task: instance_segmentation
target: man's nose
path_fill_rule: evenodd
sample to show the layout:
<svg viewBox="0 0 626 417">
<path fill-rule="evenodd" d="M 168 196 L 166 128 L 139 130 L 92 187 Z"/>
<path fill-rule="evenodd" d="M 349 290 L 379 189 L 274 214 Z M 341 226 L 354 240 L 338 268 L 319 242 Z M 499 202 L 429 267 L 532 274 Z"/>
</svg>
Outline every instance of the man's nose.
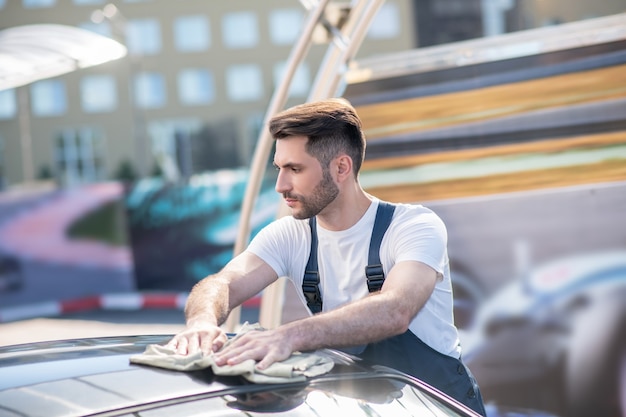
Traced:
<svg viewBox="0 0 626 417">
<path fill-rule="evenodd" d="M 277 173 L 279 174 L 278 175 L 276 181 L 275 189 L 278 193 L 282 194 L 289 191 L 290 189 L 290 184 L 286 175 L 284 175 L 284 171 L 282 170 Z"/>
</svg>

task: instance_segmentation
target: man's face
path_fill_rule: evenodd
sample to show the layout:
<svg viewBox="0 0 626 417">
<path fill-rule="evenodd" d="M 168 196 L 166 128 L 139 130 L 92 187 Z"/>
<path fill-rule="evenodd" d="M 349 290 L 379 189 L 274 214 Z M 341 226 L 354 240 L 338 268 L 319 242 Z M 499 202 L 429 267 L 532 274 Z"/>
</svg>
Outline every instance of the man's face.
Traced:
<svg viewBox="0 0 626 417">
<path fill-rule="evenodd" d="M 306 152 L 305 148 L 308 138 L 304 137 L 293 137 L 276 141 L 276 150 L 274 158 L 274 165 L 279 171 L 275 189 L 283 195 L 286 203 L 292 210 L 293 217 L 297 219 L 305 219 L 316 215 L 335 199 L 339 192 L 338 188 L 330 174 L 329 170 L 323 170 L 318 160 Z"/>
</svg>

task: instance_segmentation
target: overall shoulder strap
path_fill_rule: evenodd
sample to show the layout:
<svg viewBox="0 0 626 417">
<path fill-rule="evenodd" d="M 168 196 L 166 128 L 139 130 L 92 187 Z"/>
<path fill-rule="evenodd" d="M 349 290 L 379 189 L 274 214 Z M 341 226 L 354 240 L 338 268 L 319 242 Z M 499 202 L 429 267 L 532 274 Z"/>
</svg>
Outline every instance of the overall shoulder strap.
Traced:
<svg viewBox="0 0 626 417">
<path fill-rule="evenodd" d="M 377 211 L 375 222 L 370 241 L 368 257 L 368 264 L 365 268 L 365 272 L 367 280 L 368 289 L 370 293 L 379 291 L 382 287 L 385 278 L 383 268 L 380 259 L 380 248 L 383 237 L 391 222 L 395 209 L 395 205 L 386 202 L 380 201 Z"/>
<path fill-rule="evenodd" d="M 316 217 L 309 218 L 309 224 L 311 231 L 311 246 L 309 258 L 306 266 L 302 286 L 302 288 L 309 310 L 314 314 L 321 312 L 322 308 L 322 300 L 319 286 L 320 280 L 318 268 L 317 253 L 318 241 L 316 227 Z"/>
</svg>

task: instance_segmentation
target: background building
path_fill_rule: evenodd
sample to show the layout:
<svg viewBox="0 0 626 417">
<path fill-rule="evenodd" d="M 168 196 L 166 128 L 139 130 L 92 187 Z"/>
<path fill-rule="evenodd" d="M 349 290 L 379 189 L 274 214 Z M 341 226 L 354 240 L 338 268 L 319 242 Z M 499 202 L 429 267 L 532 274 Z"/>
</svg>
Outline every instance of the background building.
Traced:
<svg viewBox="0 0 626 417">
<path fill-rule="evenodd" d="M 298 2 L 289 0 L 217 2 L 195 1 L 174 2 L 166 0 L 115 2 L 115 6 L 96 0 L 24 0 L 0 3 L 0 28 L 31 24 L 52 23 L 82 27 L 119 40 L 127 46 L 129 55 L 120 60 L 18 88 L 29 90 L 29 127 L 32 138 L 33 179 L 53 178 L 62 185 L 149 175 L 159 171 L 157 160 L 176 161 L 182 174 L 248 165 L 268 103 L 308 11 Z M 383 5 L 360 51 L 363 55 L 415 47 L 411 18 L 411 1 L 393 0 Z M 0 92 L 0 142 L 2 146 L 2 175 L 5 185 L 19 184 L 25 180 L 20 157 L 20 121 L 17 91 Z M 304 101 L 328 45 L 313 45 L 306 61 L 298 69 L 290 94 L 290 105 Z"/>
<path fill-rule="evenodd" d="M 104 0 L 0 0 L 0 29 L 29 24 L 53 23 L 81 27 L 118 40 L 128 47 L 128 57 L 107 64 L 0 92 L 0 184 L 5 187 L 41 179 L 53 179 L 62 186 L 112 179 L 132 179 L 157 173 L 164 164 L 174 161 L 183 177 L 192 173 L 248 165 L 268 103 L 306 16 L 305 3 L 292 0 L 240 0 L 228 2 L 191 0 L 176 2 L 168 0 L 121 0 L 109 3 Z M 606 0 L 598 3 L 551 1 L 524 0 L 388 0 L 380 9 L 356 58 L 473 38 L 621 12 L 625 9 L 624 0 Z M 291 89 L 289 105 L 304 101 L 328 45 L 316 44 L 298 70 Z M 20 138 L 26 128 L 32 140 L 32 151 L 22 147 Z M 32 168 L 22 165 L 24 156 L 32 161 Z"/>
</svg>

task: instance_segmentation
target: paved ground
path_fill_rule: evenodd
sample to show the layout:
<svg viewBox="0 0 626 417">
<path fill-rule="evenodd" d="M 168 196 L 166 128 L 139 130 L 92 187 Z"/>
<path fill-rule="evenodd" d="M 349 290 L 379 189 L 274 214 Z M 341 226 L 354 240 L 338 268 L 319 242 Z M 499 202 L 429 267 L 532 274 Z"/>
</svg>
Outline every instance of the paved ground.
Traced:
<svg viewBox="0 0 626 417">
<path fill-rule="evenodd" d="M 152 310 L 122 311 L 92 310 L 64 316 L 60 318 L 39 318 L 0 324 L 0 346 L 50 340 L 73 339 L 71 338 L 149 334 L 172 334 L 184 329 L 184 316 L 182 310 L 172 309 L 150 309 Z M 258 321 L 258 308 L 243 308 L 242 313 L 242 321 L 248 321 L 253 323 Z"/>
<path fill-rule="evenodd" d="M 51 340 L 59 340 L 83 337 L 110 336 L 115 336 L 145 334 L 169 334 L 178 332 L 183 329 L 183 324 L 148 324 L 144 323 L 138 324 L 124 324 L 103 322 L 88 320 L 73 320 L 40 318 L 9 323 L 0 325 L 0 346 Z"/>
</svg>

